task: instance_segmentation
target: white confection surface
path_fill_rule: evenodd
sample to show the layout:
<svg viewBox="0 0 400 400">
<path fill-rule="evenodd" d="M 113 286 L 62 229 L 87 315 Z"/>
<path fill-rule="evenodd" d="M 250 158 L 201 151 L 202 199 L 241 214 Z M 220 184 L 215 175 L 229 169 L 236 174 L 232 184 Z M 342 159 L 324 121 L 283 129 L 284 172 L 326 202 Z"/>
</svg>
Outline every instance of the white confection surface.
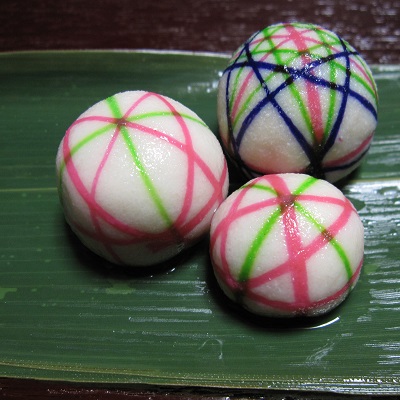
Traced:
<svg viewBox="0 0 400 400">
<path fill-rule="evenodd" d="M 225 293 L 234 301 L 239 301 L 242 306 L 257 314 L 280 316 L 317 315 L 328 311 L 342 302 L 357 281 L 364 254 L 364 230 L 362 222 L 355 209 L 338 188 L 323 180 L 315 180 L 297 195 L 296 190 L 308 179 L 314 179 L 304 174 L 287 174 L 275 175 L 284 183 L 275 185 L 274 175 L 256 178 L 233 193 L 222 203 L 212 219 L 210 238 L 212 263 L 217 280 Z M 294 196 L 288 200 L 287 193 L 278 193 L 282 186 Z M 286 303 L 290 307 L 282 307 L 273 301 Z M 267 301 L 256 301 L 253 295 L 257 295 Z M 296 296 L 296 288 L 303 288 Z M 299 300 L 298 295 L 304 299 Z"/>
<path fill-rule="evenodd" d="M 345 54 L 343 45 L 334 33 L 322 29 L 319 33 L 313 31 L 313 26 L 297 28 L 296 39 L 289 39 L 289 31 L 278 24 L 267 28 L 268 34 L 261 32 L 243 44 L 233 55 L 220 79 L 218 93 L 218 114 L 220 134 L 227 151 L 250 177 L 271 173 L 284 173 L 289 172 L 310 173 L 333 182 L 346 176 L 359 166 L 376 128 L 377 120 L 376 115 L 377 101 L 376 88 L 369 68 L 359 55 L 353 55 L 354 50 L 349 43 Z M 321 31 L 326 36 L 321 40 Z M 324 149 L 321 157 L 320 150 Z"/>
<path fill-rule="evenodd" d="M 117 93 L 113 97 L 114 105 L 107 99 L 96 104 L 83 113 L 70 128 L 60 145 L 56 161 L 60 180 L 60 193 L 67 221 L 85 244 L 95 252 L 114 262 L 126 264 L 150 264 L 157 263 L 176 254 L 206 234 L 214 211 L 227 194 L 228 182 L 225 159 L 220 145 L 215 136 L 199 117 L 185 106 L 164 96 L 140 91 Z M 72 154 L 64 169 L 63 146 L 66 140 Z M 131 243 L 116 243 L 120 240 Z M 117 107 L 119 117 L 115 116 Z"/>
</svg>

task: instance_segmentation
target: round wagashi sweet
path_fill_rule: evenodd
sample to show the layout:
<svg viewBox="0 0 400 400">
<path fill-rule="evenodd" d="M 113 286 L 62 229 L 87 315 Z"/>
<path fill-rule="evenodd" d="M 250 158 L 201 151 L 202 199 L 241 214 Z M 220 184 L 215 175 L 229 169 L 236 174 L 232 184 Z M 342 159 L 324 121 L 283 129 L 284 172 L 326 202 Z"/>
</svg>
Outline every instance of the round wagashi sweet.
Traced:
<svg viewBox="0 0 400 400">
<path fill-rule="evenodd" d="M 83 243 L 94 252 L 114 263 L 135 266 L 153 265 L 173 257 L 208 233 L 212 215 L 228 193 L 228 174 L 226 162 L 221 146 L 215 136 L 197 115 L 179 102 L 159 94 L 142 91 L 128 91 L 116 94 L 94 105 L 85 112 L 70 126 L 60 144 L 56 160 L 59 194 L 67 222 Z"/>
<path fill-rule="evenodd" d="M 328 182 L 303 174 L 286 173 L 266 175 L 252 180 L 231 194 L 219 207 L 212 219 L 210 235 L 210 256 L 217 281 L 227 296 L 254 314 L 279 317 L 314 316 L 328 312 L 340 304 L 356 284 L 362 267 L 364 251 L 364 231 L 362 222 L 355 208 L 339 189 Z"/>
<path fill-rule="evenodd" d="M 250 178 L 266 174 L 291 172 L 305 173 L 334 182 L 346 176 L 358 167 L 369 148 L 377 125 L 377 88 L 368 65 L 352 46 L 336 34 L 317 25 L 302 23 L 283 23 L 270 26 L 254 34 L 234 53 L 220 79 L 218 93 L 218 115 L 221 139 L 226 150 Z"/>
</svg>

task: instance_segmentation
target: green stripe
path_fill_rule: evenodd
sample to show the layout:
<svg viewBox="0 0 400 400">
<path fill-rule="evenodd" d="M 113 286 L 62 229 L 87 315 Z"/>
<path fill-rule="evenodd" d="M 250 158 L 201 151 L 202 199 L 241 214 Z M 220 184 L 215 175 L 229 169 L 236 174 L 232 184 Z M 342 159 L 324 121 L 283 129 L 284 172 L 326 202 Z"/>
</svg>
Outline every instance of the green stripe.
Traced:
<svg viewBox="0 0 400 400">
<path fill-rule="evenodd" d="M 170 227 L 173 223 L 167 211 L 162 202 L 161 198 L 152 182 L 152 181 L 140 159 L 136 149 L 129 134 L 129 130 L 124 126 L 120 127 L 121 134 L 130 153 L 132 157 L 134 163 L 140 175 L 145 186 L 149 193 L 151 199 L 155 205 L 160 215 L 164 221 Z M 123 116 L 116 100 L 113 96 L 106 99 L 107 102 L 115 118 L 122 118 Z"/>
<path fill-rule="evenodd" d="M 355 70 L 352 67 L 351 72 L 351 79 L 353 79 L 357 82 L 364 87 L 364 88 L 369 94 L 375 98 L 375 94 L 374 90 L 376 89 L 375 86 L 371 87 L 371 86 L 361 75 L 357 74 Z M 346 71 L 346 66 L 339 63 L 333 62 L 332 62 L 338 70 L 341 70 L 345 75 Z M 370 76 L 370 73 L 366 75 Z M 373 79 L 372 82 L 374 82 Z"/>
<path fill-rule="evenodd" d="M 342 247 L 333 236 L 329 242 L 332 246 L 338 255 L 342 262 L 348 279 L 352 278 L 352 271 L 351 267 L 350 262 L 345 251 Z M 309 211 L 303 206 L 299 203 L 295 201 L 294 205 L 297 211 L 301 214 L 315 226 L 319 231 L 322 234 L 328 230 L 317 221 Z"/>
<path fill-rule="evenodd" d="M 309 176 L 291 193 L 296 196 L 301 194 L 311 186 L 319 180 L 315 177 Z"/>
<path fill-rule="evenodd" d="M 329 99 L 327 117 L 325 123 L 323 135 L 323 143 L 325 143 L 329 136 L 334 120 L 335 109 L 337 97 L 337 90 L 333 89 L 329 89 Z M 338 44 L 339 42 L 336 36 L 327 32 L 316 29 L 314 30 L 322 43 L 333 44 Z M 329 81 L 332 82 L 337 83 L 337 74 L 334 62 L 325 63 L 329 68 Z M 326 46 L 327 55 L 332 55 L 333 51 L 328 48 L 330 47 Z M 328 40 L 327 41 L 327 37 L 333 41 L 333 43 Z"/>
<path fill-rule="evenodd" d="M 294 98 L 304 122 L 306 125 L 309 132 L 314 133 L 311 120 L 311 117 L 308 111 L 307 106 L 302 98 L 301 92 L 297 88 L 296 84 L 294 83 L 290 85 L 289 84 L 288 88 L 293 97 Z M 283 52 L 278 50 L 273 53 L 276 63 L 279 65 L 291 64 L 294 59 L 298 58 L 298 52 L 297 50 L 293 53 L 294 57 L 283 62 L 280 56 Z M 285 79 L 287 79 L 291 76 L 287 72 Z M 273 42 L 270 44 L 273 45 Z"/>
<path fill-rule="evenodd" d="M 250 103 L 252 98 L 262 89 L 262 86 L 259 86 L 249 95 L 243 104 L 238 110 L 237 115 L 235 119 L 232 123 L 233 127 L 235 127 L 241 116 L 248 108 L 248 104 Z M 232 110 L 233 101 L 236 97 L 236 94 L 238 90 L 239 86 L 239 79 L 242 74 L 245 70 L 243 66 L 237 73 L 234 81 L 233 88 L 230 98 L 229 111 L 230 113 Z M 251 55 L 261 54 L 265 54 L 265 50 L 260 50 L 260 53 L 257 49 L 261 46 L 262 42 L 258 43 L 251 51 Z M 239 60 L 243 57 L 246 59 L 248 57 L 243 53 Z M 266 83 L 268 80 L 268 78 L 272 78 L 272 75 L 265 80 Z"/>
<path fill-rule="evenodd" d="M 116 126 L 113 124 L 107 124 L 107 125 L 95 131 L 81 140 L 70 149 L 70 157 L 72 158 L 75 153 L 87 144 L 97 137 L 105 133 Z M 60 165 L 60 180 L 66 165 L 65 159 L 64 157 Z"/>
<path fill-rule="evenodd" d="M 164 111 L 156 112 L 158 111 L 154 112 L 149 112 L 131 116 L 131 117 L 127 118 L 127 121 L 132 122 L 133 122 L 149 118 L 162 117 L 166 117 L 175 116 L 175 113 L 174 113 L 170 111 Z M 207 127 L 207 125 L 201 120 L 200 119 L 190 115 L 182 113 L 178 114 L 183 118 L 194 122 L 205 127 Z"/>
<path fill-rule="evenodd" d="M 70 149 L 70 158 L 77 153 L 76 152 L 97 137 L 105 133 L 111 129 L 115 124 L 107 124 L 107 125 L 95 131 L 91 134 L 86 137 L 76 144 Z M 63 185 L 62 185 L 64 170 L 66 166 L 66 162 L 65 157 L 63 157 L 59 167 L 59 171 L 57 179 L 57 186 L 61 203 L 63 203 Z"/>
<path fill-rule="evenodd" d="M 244 282 L 249 279 L 256 259 L 261 247 L 280 217 L 282 212 L 280 205 L 268 218 L 263 224 L 261 228 L 257 233 L 253 241 L 250 246 L 249 250 L 241 267 L 238 279 L 240 282 Z M 319 181 L 315 178 L 310 176 L 301 183 L 293 193 L 294 195 L 298 195 L 302 193 L 316 182 Z M 272 194 L 277 195 L 276 191 L 273 187 L 260 184 L 256 184 L 250 187 L 253 188 L 266 191 Z"/>
<path fill-rule="evenodd" d="M 316 28 L 314 30 L 323 44 L 317 44 L 308 48 L 308 51 L 311 55 L 323 46 L 326 50 L 328 55 L 333 53 L 327 45 L 333 46 L 341 44 L 336 35 Z M 299 111 L 307 127 L 309 132 L 312 132 L 311 116 L 306 106 L 302 100 L 300 91 L 296 87 L 296 85 L 290 85 L 289 89 L 294 99 L 298 106 Z M 324 125 L 324 137 L 325 141 L 328 136 L 334 122 L 335 109 L 337 104 L 338 93 L 333 88 L 330 92 L 327 114 L 327 118 Z M 261 42 L 251 50 L 253 56 L 264 54 L 275 47 L 274 39 L 274 35 L 279 31 L 280 27 L 269 27 L 261 32 L 264 36 L 265 41 L 269 42 L 269 49 L 260 49 Z M 275 49 L 273 54 L 278 65 L 289 64 L 298 57 L 298 53 L 296 49 Z M 260 86 L 252 91 L 243 102 L 237 113 L 235 120 L 233 122 L 233 127 L 235 127 L 245 112 L 254 97 L 263 88 Z M 346 73 L 346 67 L 334 60 L 328 63 L 329 69 L 329 81 L 337 83 L 338 72 Z M 374 97 L 375 85 L 371 86 L 362 76 L 357 74 L 353 71 L 352 78 L 361 85 L 362 85 L 369 94 Z M 232 107 L 233 101 L 239 89 L 238 81 L 244 70 L 242 67 L 236 74 L 230 99 L 230 110 Z M 292 54 L 293 56 L 283 61 L 281 56 L 285 54 Z M 275 75 L 270 73 L 265 79 L 266 84 Z M 291 24 L 297 27 L 309 27 L 305 24 Z M 362 65 L 366 65 L 360 57 L 354 56 Z M 239 59 L 245 58 L 244 53 Z M 372 76 L 368 73 L 371 80 L 373 82 Z"/>
<path fill-rule="evenodd" d="M 259 183 L 255 184 L 253 184 L 249 183 L 242 186 L 243 190 L 245 188 L 257 189 L 261 190 L 266 191 L 274 195 L 277 195 L 277 193 L 275 189 L 270 186 L 267 186 Z"/>
<path fill-rule="evenodd" d="M 240 273 L 238 278 L 239 282 L 244 282 L 248 280 L 250 276 L 251 272 L 257 256 L 262 245 L 265 240 L 268 236 L 276 222 L 278 221 L 281 214 L 281 210 L 279 206 L 269 217 L 263 224 L 261 228 L 257 233 L 253 241 L 250 246 L 249 250 L 241 267 Z"/>
</svg>

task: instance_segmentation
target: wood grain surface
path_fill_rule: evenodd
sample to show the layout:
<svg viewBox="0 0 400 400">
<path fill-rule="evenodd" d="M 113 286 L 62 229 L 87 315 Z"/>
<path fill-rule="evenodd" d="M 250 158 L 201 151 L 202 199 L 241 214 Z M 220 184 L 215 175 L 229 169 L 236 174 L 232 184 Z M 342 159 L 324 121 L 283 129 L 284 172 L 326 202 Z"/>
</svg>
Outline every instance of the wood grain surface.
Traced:
<svg viewBox="0 0 400 400">
<path fill-rule="evenodd" d="M 2 2 L 0 17 L 0 51 L 60 49 L 159 49 L 222 52 L 230 53 L 254 32 L 270 24 L 286 21 L 300 21 L 316 23 L 333 30 L 347 40 L 371 63 L 387 64 L 400 62 L 400 26 L 399 22 L 400 2 L 395 0 L 313 0 L 309 1 L 289 0 L 260 0 L 254 1 L 232 0 L 199 0 L 195 1 L 173 0 L 146 1 L 130 0 L 68 0 L 62 1 L 46 0 L 14 1 Z"/>
</svg>

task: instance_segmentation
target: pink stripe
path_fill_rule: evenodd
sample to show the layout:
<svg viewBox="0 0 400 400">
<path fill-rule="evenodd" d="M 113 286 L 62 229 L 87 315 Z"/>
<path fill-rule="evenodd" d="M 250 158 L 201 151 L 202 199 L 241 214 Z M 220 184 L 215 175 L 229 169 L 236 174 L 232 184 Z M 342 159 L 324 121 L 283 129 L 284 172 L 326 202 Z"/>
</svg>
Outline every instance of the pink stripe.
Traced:
<svg viewBox="0 0 400 400">
<path fill-rule="evenodd" d="M 210 250 L 211 254 L 215 253 L 215 247 L 218 240 L 219 245 L 218 249 L 221 259 L 220 265 L 214 265 L 215 271 L 232 291 L 244 291 L 247 298 L 273 308 L 289 311 L 301 309 L 305 310 L 321 306 L 342 296 L 348 289 L 359 273 L 361 264 L 346 285 L 328 298 L 317 302 L 311 302 L 308 284 L 307 267 L 307 261 L 341 231 L 345 228 L 352 214 L 356 212 L 349 200 L 328 196 L 329 197 L 310 194 L 293 195 L 282 177 L 275 175 L 268 175 L 253 180 L 250 185 L 241 189 L 226 216 L 213 231 L 210 241 Z M 288 258 L 285 262 L 258 276 L 250 278 L 247 282 L 238 282 L 231 273 L 227 256 L 227 249 L 228 233 L 233 223 L 243 216 L 258 212 L 266 207 L 277 206 L 279 204 L 282 210 L 282 222 L 284 229 Z M 330 226 L 326 227 L 313 241 L 306 246 L 302 245 L 301 234 L 293 201 L 300 203 L 309 202 L 325 203 L 342 207 L 341 213 Z M 290 274 L 293 287 L 294 301 L 289 303 L 281 301 L 273 301 L 253 291 L 259 287 L 285 274 Z M 278 193 L 276 197 L 243 207 L 239 207 L 246 194 L 255 184 L 259 184 L 265 180 Z"/>
<path fill-rule="evenodd" d="M 244 80 L 236 97 L 232 99 L 234 100 L 234 101 L 231 113 L 231 120 L 235 120 L 238 109 L 245 91 L 249 84 L 250 80 L 254 75 L 253 71 L 250 71 L 246 76 Z"/>
<path fill-rule="evenodd" d="M 176 229 L 178 229 L 181 234 L 186 234 L 195 226 L 196 220 L 200 220 L 202 215 L 206 214 L 214 203 L 213 199 L 221 198 L 222 194 L 221 190 L 220 183 L 205 161 L 193 150 L 193 146 L 188 147 L 188 144 L 180 141 L 173 137 L 143 125 L 131 122 L 127 122 L 126 125 L 133 129 L 139 130 L 145 133 L 167 141 L 171 145 L 186 153 L 191 161 L 188 165 L 193 164 L 193 172 L 188 174 L 187 183 L 191 183 L 189 189 L 191 191 L 191 195 L 186 194 L 182 211 L 175 224 Z M 189 221 L 185 221 L 184 217 L 186 218 L 193 198 L 194 184 L 194 163 L 199 167 L 214 189 L 214 193 L 211 198 L 203 209 L 199 211 L 199 214 Z M 224 179 L 227 174 L 227 169 L 223 173 Z"/>
<path fill-rule="evenodd" d="M 106 222 L 118 229 L 129 234 L 135 234 L 139 231 L 123 223 L 115 218 L 99 205 L 94 198 L 90 192 L 86 189 L 71 158 L 66 165 L 67 171 L 79 194 L 85 201 L 89 208 L 94 210 L 98 216 L 99 216 Z M 63 152 L 64 156 L 70 154 L 70 148 L 68 143 L 70 134 L 70 128 L 67 132 L 63 142 Z"/>
<path fill-rule="evenodd" d="M 337 300 L 346 294 L 351 288 L 357 279 L 360 273 L 362 266 L 363 262 L 362 259 L 351 279 L 340 289 L 336 292 L 330 296 L 318 301 L 311 302 L 298 314 L 300 315 L 306 312 L 316 308 L 322 307 L 332 302 Z M 253 292 L 249 292 L 245 295 L 251 300 L 272 308 L 283 311 L 290 312 L 298 311 L 298 304 L 295 302 L 287 302 L 272 300 L 265 297 L 259 294 Z"/>
<path fill-rule="evenodd" d="M 107 147 L 105 154 L 96 172 L 90 194 L 86 189 L 83 184 L 72 160 L 66 166 L 71 179 L 79 193 L 85 200 L 88 205 L 89 210 L 95 231 L 95 234 L 90 235 L 103 244 L 109 253 L 117 262 L 121 261 L 110 245 L 111 241 L 107 237 L 102 230 L 99 221 L 100 218 L 107 222 L 119 231 L 134 235 L 137 233 L 133 229 L 111 215 L 96 202 L 95 195 L 98 181 L 114 144 L 118 136 L 119 130 L 117 130 L 112 137 L 110 142 Z M 94 116 L 90 116 L 81 118 L 74 122 L 66 133 L 68 142 L 72 127 L 83 122 L 92 122 L 97 121 L 101 122 L 118 123 L 114 117 Z M 80 224 L 76 222 L 76 228 L 79 229 Z"/>
<path fill-rule="evenodd" d="M 86 116 L 88 117 L 83 117 L 78 119 L 72 123 L 70 128 L 71 128 L 76 125 L 80 124 L 84 122 L 104 122 L 113 123 L 115 122 L 115 118 L 114 117 L 96 116 Z"/>
<path fill-rule="evenodd" d="M 143 102 L 148 98 L 152 96 L 156 96 L 156 94 L 151 92 L 144 92 L 144 94 L 133 103 L 128 109 L 125 113 L 123 117 L 125 119 L 127 119 L 136 108 Z"/>
<path fill-rule="evenodd" d="M 226 163 L 224 163 L 224 167 L 221 176 L 220 180 L 214 185 L 214 191 L 212 195 L 206 204 L 200 209 L 196 215 L 195 215 L 188 221 L 182 226 L 181 231 L 185 233 L 192 231 L 206 216 L 210 211 L 213 206 L 222 202 L 224 198 L 223 188 L 225 180 L 228 172 Z"/>
<path fill-rule="evenodd" d="M 182 225 L 190 210 L 192 205 L 193 200 L 194 184 L 194 175 L 195 159 L 200 159 L 194 149 L 192 139 L 187 125 L 182 116 L 170 102 L 165 98 L 157 94 L 154 95 L 165 104 L 169 109 L 172 113 L 179 124 L 182 130 L 185 140 L 185 152 L 187 156 L 187 172 L 185 194 L 183 203 L 181 211 L 174 224 L 177 229 Z"/>
<path fill-rule="evenodd" d="M 367 148 L 370 144 L 373 138 L 373 133 L 365 139 L 356 149 L 344 156 L 340 158 L 324 163 L 325 168 L 326 167 L 332 167 L 345 164 L 355 158 L 365 150 L 367 149 Z"/>
<path fill-rule="evenodd" d="M 371 78 L 367 73 L 365 68 L 362 64 L 358 62 L 356 58 L 352 57 L 348 60 L 350 60 L 350 63 L 354 65 L 356 70 L 362 75 L 372 89 L 373 89 L 375 96 L 377 96 L 377 93 L 374 81 Z"/>
<path fill-rule="evenodd" d="M 91 117 L 86 117 L 80 118 L 73 122 L 66 132 L 66 135 L 70 135 L 70 131 L 71 131 L 73 127 L 81 123 L 88 122 L 96 122 L 94 121 L 103 122 L 107 122 L 112 123 L 116 120 L 115 119 L 111 117 L 93 116 L 89 116 Z M 63 153 L 64 163 L 66 164 L 70 160 L 72 156 L 70 147 L 68 147 L 69 151 L 67 153 L 63 147 Z"/>
<path fill-rule="evenodd" d="M 108 144 L 102 159 L 96 171 L 95 177 L 94 178 L 92 184 L 91 194 L 95 197 L 95 194 L 100 176 L 108 159 L 116 141 L 119 135 L 120 131 L 119 127 L 117 127 Z"/>
<path fill-rule="evenodd" d="M 280 203 L 282 211 L 282 222 L 284 229 L 287 251 L 289 255 L 291 272 L 294 294 L 296 301 L 301 307 L 309 301 L 308 280 L 306 265 L 306 258 L 302 251 L 302 246 L 301 235 L 294 206 L 293 199 L 289 204 L 285 204 L 285 198 L 293 196 L 291 192 L 283 178 L 277 175 L 272 175 L 267 178 L 268 180 L 279 195 Z M 297 202 L 300 196 L 300 195 L 295 197 Z"/>
<path fill-rule="evenodd" d="M 91 194 L 93 200 L 95 200 L 97 187 L 99 179 L 101 175 L 116 141 L 119 135 L 120 131 L 119 127 L 117 127 L 105 151 L 105 153 L 99 165 L 92 183 Z M 94 209 L 90 208 L 90 212 L 94 227 L 97 234 L 97 239 L 102 242 L 105 247 L 114 260 L 120 263 L 122 261 L 115 252 L 108 241 L 106 236 L 101 228 L 98 216 Z"/>
<path fill-rule="evenodd" d="M 93 224 L 94 231 L 89 231 L 82 226 L 79 221 L 72 221 L 76 229 L 85 235 L 101 242 L 112 256 L 118 261 L 118 257 L 113 249 L 112 245 L 127 245 L 137 243 L 145 243 L 155 239 L 168 245 L 176 242 L 176 228 L 153 234 L 139 230 L 122 222 L 106 211 L 95 199 L 98 183 L 106 166 L 120 132 L 118 126 L 119 118 L 98 116 L 82 117 L 75 121 L 67 131 L 63 143 L 63 152 L 66 171 L 79 194 L 87 204 Z M 221 202 L 224 197 L 222 190 L 223 185 L 227 177 L 227 167 L 225 162 L 220 178 L 216 177 L 208 166 L 194 150 L 189 130 L 184 119 L 170 102 L 155 93 L 145 93 L 142 97 L 134 102 L 123 116 L 124 125 L 132 129 L 157 137 L 161 140 L 165 140 L 170 144 L 186 154 L 188 162 L 188 172 L 186 180 L 186 190 L 182 207 L 175 224 L 183 234 L 188 233 L 198 224 L 217 202 Z M 86 188 L 72 159 L 71 154 L 70 139 L 72 132 L 72 128 L 82 123 L 98 121 L 118 125 L 99 164 L 90 188 Z M 183 142 L 156 130 L 126 120 L 133 111 L 144 101 L 153 95 L 162 101 L 172 113 L 177 121 L 184 135 L 185 141 Z M 194 177 L 195 165 L 197 165 L 210 182 L 214 190 L 210 200 L 197 213 L 190 221 L 186 220 L 192 205 L 194 188 Z M 125 235 L 121 238 L 108 237 L 103 230 L 100 223 L 102 219 L 107 224 Z"/>
<path fill-rule="evenodd" d="M 250 70 L 246 76 L 234 101 L 232 109 L 231 116 L 232 120 L 235 120 L 238 109 L 245 91 L 249 84 L 250 80 L 254 75 L 254 71 Z M 258 62 L 262 62 L 266 59 L 275 51 L 281 47 L 290 40 L 285 36 L 283 36 L 284 40 L 271 49 L 262 56 Z M 257 44 L 265 39 L 262 38 L 250 43 L 252 44 L 250 45 Z M 274 35 L 274 39 L 276 38 Z"/>
<path fill-rule="evenodd" d="M 251 278 L 251 282 L 248 283 L 248 288 L 253 289 L 277 277 L 288 272 L 291 264 L 298 264 L 298 254 L 301 254 L 302 259 L 306 260 L 323 248 L 328 242 L 327 236 L 335 237 L 345 226 L 349 220 L 351 214 L 355 212 L 353 207 L 350 202 L 346 199 L 342 201 L 336 198 L 328 198 L 327 201 L 322 197 L 306 195 L 299 195 L 296 199 L 297 202 L 308 200 L 316 201 L 324 203 L 334 204 L 342 206 L 343 208 L 342 212 L 336 220 L 325 230 L 326 234 L 322 231 L 308 246 L 304 247 L 300 244 L 298 248 L 297 252 L 289 252 L 289 257 L 287 261 L 276 267 L 274 269 L 256 277 Z"/>
<path fill-rule="evenodd" d="M 321 104 L 320 100 L 318 87 L 307 80 L 305 80 L 309 112 L 309 115 L 311 119 L 313 130 L 316 140 L 318 144 L 322 143 L 323 138 L 324 134 L 324 129 L 323 125 Z M 294 27 L 288 24 L 287 28 L 290 37 L 295 44 L 299 52 L 307 52 L 309 47 L 308 46 L 307 41 L 316 41 L 308 37 L 306 39 L 302 36 L 310 31 L 305 31 L 301 32 Z M 302 55 L 301 58 L 303 61 L 303 66 L 307 65 L 309 61 L 305 55 Z M 308 73 L 312 74 L 313 70 Z M 315 42 L 321 44 L 321 42 Z"/>
<path fill-rule="evenodd" d="M 219 253 L 221 258 L 221 265 L 214 265 L 216 273 L 220 275 L 225 283 L 233 290 L 237 290 L 240 285 L 233 276 L 230 270 L 227 258 L 227 238 L 229 230 L 229 226 L 237 219 L 236 214 L 241 202 L 246 194 L 256 182 L 252 181 L 247 187 L 240 189 L 236 198 L 233 202 L 227 214 L 227 217 L 221 221 L 219 225 L 215 229 L 210 239 L 210 254 L 213 254 L 219 235 L 220 237 Z"/>
<path fill-rule="evenodd" d="M 243 196 L 245 195 L 245 191 L 250 189 L 247 187 L 241 191 L 232 206 L 228 213 L 227 217 L 222 220 L 219 225 L 215 228 L 213 237 L 217 238 L 221 234 L 226 230 L 228 230 L 230 225 L 235 222 L 239 219 L 255 212 L 257 212 L 268 207 L 275 206 L 279 205 L 279 199 L 275 197 L 246 206 L 239 208 L 239 203 L 236 207 L 236 202 Z"/>
</svg>

